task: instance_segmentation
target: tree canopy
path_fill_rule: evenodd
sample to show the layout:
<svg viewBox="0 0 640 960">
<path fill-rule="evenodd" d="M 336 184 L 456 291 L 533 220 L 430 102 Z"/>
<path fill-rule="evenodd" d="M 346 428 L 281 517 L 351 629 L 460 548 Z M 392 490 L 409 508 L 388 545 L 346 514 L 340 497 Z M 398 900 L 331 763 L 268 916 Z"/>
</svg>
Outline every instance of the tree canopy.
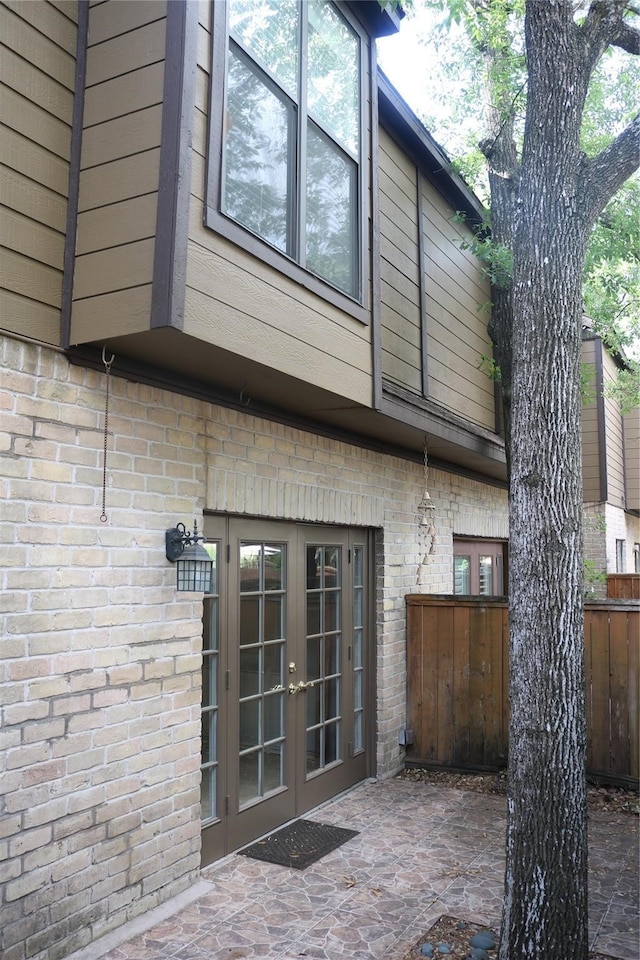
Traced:
<svg viewBox="0 0 640 960">
<path fill-rule="evenodd" d="M 480 146 L 487 148 L 487 129 L 493 111 L 498 130 L 504 121 L 511 124 L 516 150 L 521 150 L 527 93 L 527 77 L 523 30 L 524 0 L 415 0 L 409 5 L 403 30 L 412 32 L 414 48 L 419 49 L 425 66 L 418 78 L 414 74 L 399 88 L 421 120 L 448 153 L 453 168 L 463 176 L 485 204 L 491 206 L 487 159 Z M 583 308 L 608 346 L 624 354 L 631 364 L 623 377 L 620 389 L 622 405 L 632 406 L 640 404 L 640 177 L 636 175 L 624 183 L 596 220 L 590 238 L 584 267 Z M 590 158 L 603 150 L 632 119 L 637 108 L 640 85 L 640 58 L 634 56 L 630 32 L 623 47 L 608 46 L 592 74 L 582 120 L 581 147 Z M 485 251 L 493 266 L 504 267 L 505 259 L 497 250 Z M 585 21 L 587 4 L 575 2 L 576 22 Z M 385 70 L 390 46 L 393 40 L 382 41 L 382 65 Z M 487 72 L 494 87 L 493 106 L 487 103 Z M 478 110 L 478 103 L 487 105 L 484 113 Z M 494 111 L 501 98 L 500 111 Z"/>
</svg>

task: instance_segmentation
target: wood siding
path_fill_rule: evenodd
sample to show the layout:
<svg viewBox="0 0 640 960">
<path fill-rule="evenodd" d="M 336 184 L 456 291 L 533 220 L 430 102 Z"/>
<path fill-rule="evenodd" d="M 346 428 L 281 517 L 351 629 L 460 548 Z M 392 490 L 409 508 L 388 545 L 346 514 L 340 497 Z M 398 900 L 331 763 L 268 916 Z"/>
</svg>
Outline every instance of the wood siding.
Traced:
<svg viewBox="0 0 640 960">
<path fill-rule="evenodd" d="M 604 409 L 605 423 L 606 449 L 606 470 L 607 474 L 608 502 L 616 506 L 625 507 L 625 502 L 624 452 L 623 445 L 623 421 L 619 401 L 613 397 L 607 395 L 607 391 L 617 383 L 617 365 L 604 347 L 602 351 L 603 357 Z"/>
<path fill-rule="evenodd" d="M 132 0 L 126 3 L 111 0 L 90 7 L 78 214 L 78 227 L 71 324 L 71 343 L 80 343 L 149 329 L 155 242 L 161 136 L 166 28 L 166 0 Z"/>
<path fill-rule="evenodd" d="M 408 727 L 414 731 L 414 742 L 407 752 L 407 760 L 430 765 L 477 769 L 502 767 L 506 764 L 508 740 L 508 608 L 505 600 L 423 596 L 408 596 L 407 601 Z M 640 621 L 640 605 L 636 602 L 612 601 L 585 604 L 585 632 L 586 701 L 588 745 L 587 769 L 590 774 L 620 782 L 638 781 L 639 772 L 639 654 L 637 638 Z"/>
<path fill-rule="evenodd" d="M 490 291 L 488 282 L 482 275 L 481 264 L 469 250 L 461 249 L 462 241 L 471 241 L 471 231 L 465 225 L 454 222 L 454 211 L 427 180 L 423 180 L 423 226 L 426 284 L 426 315 L 430 398 L 469 420 L 491 430 L 495 430 L 495 408 L 494 385 L 482 367 L 482 357 L 492 357 L 492 349 L 487 330 Z"/>
<path fill-rule="evenodd" d="M 583 398 L 582 411 L 582 458 L 583 480 L 583 498 L 585 502 L 601 502 L 600 453 L 598 384 L 596 374 L 596 357 L 600 347 L 600 340 L 585 340 L 582 345 L 582 360 L 586 385 Z"/>
<path fill-rule="evenodd" d="M 626 494 L 626 510 L 640 511 L 640 409 L 636 407 L 624 416 L 623 424 L 624 432 L 625 472 Z"/>
<path fill-rule="evenodd" d="M 418 175 L 416 167 L 387 133 L 381 127 L 379 135 L 380 258 L 382 374 L 384 379 L 389 380 L 416 394 L 422 394 L 421 298 L 418 226 Z"/>
<path fill-rule="evenodd" d="M 205 197 L 209 77 L 211 65 L 211 4 L 202 1 L 200 8 L 195 120 L 193 143 L 191 200 L 184 321 L 183 332 L 300 380 L 305 380 L 363 405 L 371 405 L 372 363 L 369 327 L 231 242 L 203 226 L 202 214 Z"/>
<path fill-rule="evenodd" d="M 0 174 L 0 325 L 3 329 L 52 344 L 60 343 L 60 316 L 70 160 L 77 28 L 77 8 L 75 4 L 31 3 L 6 0 L 0 3 L 0 161 L 2 167 Z"/>
</svg>

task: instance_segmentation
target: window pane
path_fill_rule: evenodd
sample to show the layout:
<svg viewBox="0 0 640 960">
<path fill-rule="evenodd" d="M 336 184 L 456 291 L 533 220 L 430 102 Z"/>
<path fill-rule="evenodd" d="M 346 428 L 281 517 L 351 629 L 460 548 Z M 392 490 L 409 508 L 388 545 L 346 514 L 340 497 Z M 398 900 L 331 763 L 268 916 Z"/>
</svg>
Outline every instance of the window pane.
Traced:
<svg viewBox="0 0 640 960">
<path fill-rule="evenodd" d="M 295 96 L 297 91 L 298 57 L 298 41 L 299 25 L 297 0 L 229 0 L 229 22 L 231 32 L 255 58 L 268 68 L 278 81 L 286 88 L 290 95 Z"/>
<path fill-rule="evenodd" d="M 358 153 L 359 141 L 359 60 L 358 39 L 331 6 L 318 0 L 311 0 L 308 6 L 308 99 L 310 113 L 323 127 L 356 157 Z"/>
<path fill-rule="evenodd" d="M 224 190 L 223 210 L 230 216 L 285 253 L 290 253 L 292 248 L 291 187 L 292 180 L 291 163 L 295 133 L 294 108 L 261 80 L 256 72 L 230 50 L 229 61 L 226 125 Z"/>
<path fill-rule="evenodd" d="M 356 165 L 309 124 L 307 141 L 306 206 L 306 263 L 308 268 L 346 293 L 355 296 L 357 292 L 356 215 Z"/>
<path fill-rule="evenodd" d="M 466 556 L 454 556 L 454 593 L 457 595 L 469 595 L 471 592 L 470 577 L 470 557 Z"/>
<path fill-rule="evenodd" d="M 480 556 L 479 561 L 479 595 L 493 595 L 493 569 L 492 556 Z"/>
</svg>

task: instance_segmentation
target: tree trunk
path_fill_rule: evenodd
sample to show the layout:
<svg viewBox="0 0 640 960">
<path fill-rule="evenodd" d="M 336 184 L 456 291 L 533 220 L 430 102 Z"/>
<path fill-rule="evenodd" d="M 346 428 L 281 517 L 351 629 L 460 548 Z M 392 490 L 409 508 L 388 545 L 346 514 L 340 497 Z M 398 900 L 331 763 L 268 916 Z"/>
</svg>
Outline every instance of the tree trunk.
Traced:
<svg viewBox="0 0 640 960">
<path fill-rule="evenodd" d="M 583 94 L 586 86 L 570 44 L 571 32 L 564 32 L 547 15 L 555 0 L 528 5 L 526 26 L 529 92 L 514 241 L 512 410 L 511 415 L 510 548 L 510 727 L 507 862 L 500 960 L 520 960 L 556 956 L 568 960 L 586 960 L 588 953 L 587 898 L 586 743 L 582 571 L 582 489 L 580 432 L 580 377 L 583 262 L 589 225 L 581 209 L 577 178 L 580 160 L 578 145 Z"/>
</svg>

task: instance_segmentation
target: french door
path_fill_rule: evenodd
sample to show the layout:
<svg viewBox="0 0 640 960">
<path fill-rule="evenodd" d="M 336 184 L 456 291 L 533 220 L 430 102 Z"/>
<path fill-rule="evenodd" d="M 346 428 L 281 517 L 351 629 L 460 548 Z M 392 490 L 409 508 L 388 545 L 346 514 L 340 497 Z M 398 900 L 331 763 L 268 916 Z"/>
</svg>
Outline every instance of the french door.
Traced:
<svg viewBox="0 0 640 960">
<path fill-rule="evenodd" d="M 203 865 L 249 842 L 366 777 L 370 751 L 372 686 L 368 532 L 356 529 L 207 516 L 204 523 L 208 549 L 214 562 L 213 590 L 204 603 L 203 644 L 202 767 Z"/>
</svg>

